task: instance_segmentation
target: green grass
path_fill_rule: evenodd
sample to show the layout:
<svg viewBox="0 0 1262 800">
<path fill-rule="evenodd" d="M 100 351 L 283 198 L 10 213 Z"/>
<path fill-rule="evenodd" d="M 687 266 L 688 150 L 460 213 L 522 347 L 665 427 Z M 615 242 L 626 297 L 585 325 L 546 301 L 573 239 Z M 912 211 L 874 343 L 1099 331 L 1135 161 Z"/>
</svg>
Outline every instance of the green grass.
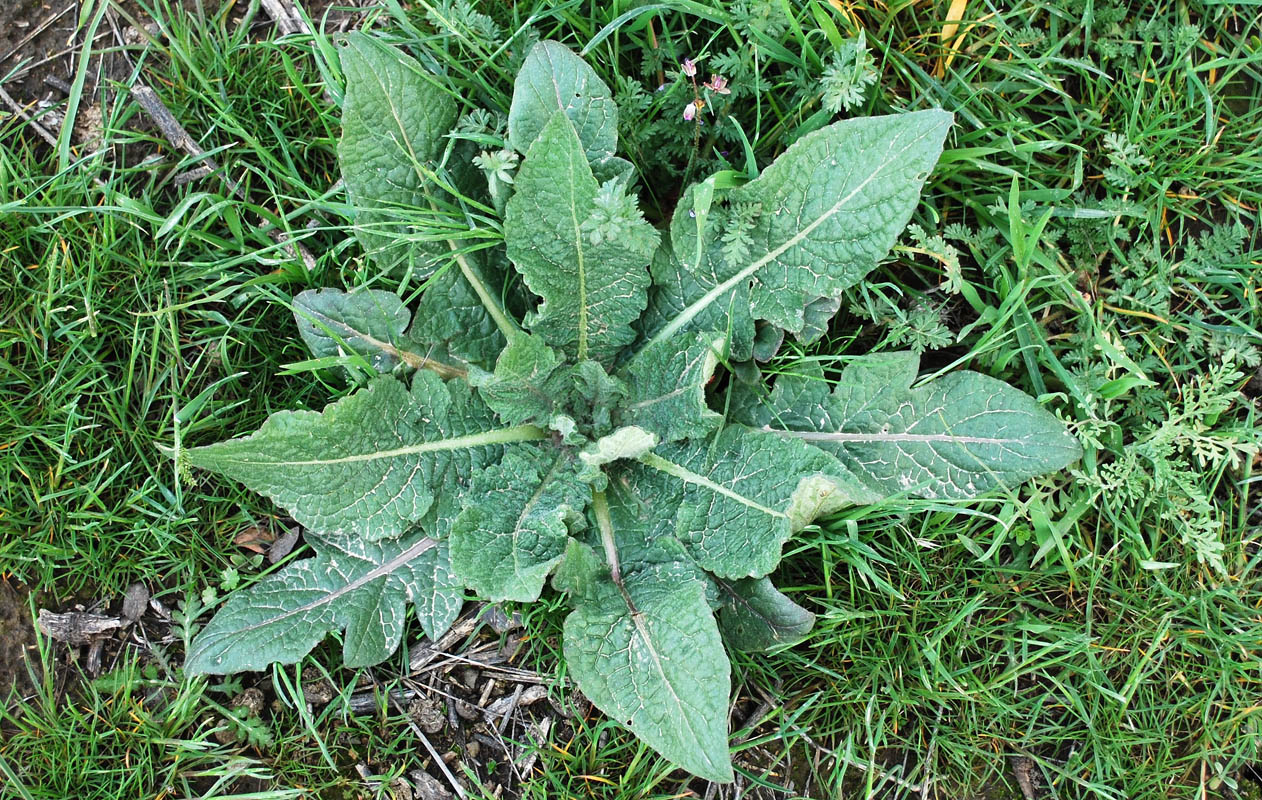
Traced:
<svg viewBox="0 0 1262 800">
<path fill-rule="evenodd" d="M 747 784 L 793 785 L 798 796 L 1019 797 L 1012 759 L 1025 757 L 1057 797 L 1233 797 L 1252 790 L 1241 768 L 1258 758 L 1262 647 L 1257 378 L 1262 340 L 1262 243 L 1262 24 L 1243 5 L 1154 3 L 1134 19 L 1113 4 L 1030 2 L 998 12 L 967 2 L 960 27 L 943 42 L 948 3 L 909 5 L 798 3 L 747 4 L 748 13 L 631 12 L 630 4 L 487 4 L 504 36 L 530 28 L 582 48 L 611 87 L 622 73 L 644 90 L 621 86 L 624 152 L 644 172 L 649 217 L 664 216 L 686 176 L 768 162 L 794 138 L 835 118 L 820 111 L 821 77 L 836 46 L 862 29 L 880 75 L 855 115 L 943 105 L 958 121 L 915 219 L 925 236 L 909 235 L 867 288 L 849 294 L 830 336 L 812 348 L 782 353 L 765 372 L 791 371 L 800 357 L 834 366 L 871 348 L 924 347 L 928 369 L 969 366 L 1041 394 L 1085 442 L 1086 458 L 1070 471 L 964 507 L 906 501 L 840 514 L 797 540 L 776 581 L 820 617 L 808 641 L 771 656 L 734 655 L 734 748 Z M 323 40 L 258 41 L 230 20 L 156 11 L 166 39 L 140 56 L 137 71 L 242 192 L 214 177 L 173 188 L 169 175 L 196 165 L 155 138 L 124 93 L 104 104 L 109 151 L 59 170 L 57 157 L 11 116 L 0 120 L 0 572 L 39 589 L 45 603 L 114 596 L 141 579 L 169 606 L 192 601 L 230 565 L 250 579 L 258 570 L 230 540 L 249 523 L 280 524 L 268 502 L 203 475 L 182 484 L 158 446 L 214 441 L 254 429 L 274 409 L 320 406 L 346 389 L 335 375 L 285 369 L 306 358 L 285 301 L 307 287 L 390 283 L 371 273 L 352 240 L 335 159 L 337 71 Z M 127 654 L 107 682 L 48 685 L 4 714 L 0 764 L 9 796 L 107 798 L 257 793 L 256 797 L 378 795 L 352 768 L 362 761 L 383 775 L 423 762 L 397 712 L 351 716 L 339 700 L 312 713 L 273 671 L 281 706 L 263 715 L 271 743 L 223 745 L 208 737 L 242 682 L 220 691 L 180 679 L 178 640 L 167 671 Z M 545 746 L 528 796 L 671 797 L 687 783 L 633 738 L 595 714 Z M 439 38 L 424 11 L 376 13 L 383 35 L 435 54 L 465 98 L 504 112 L 521 43 L 490 39 L 449 13 Z M 728 110 L 741 129 L 697 142 L 678 114 L 689 97 L 669 75 L 680 57 L 703 54 L 739 69 L 748 95 Z M 560 603 L 550 600 L 525 610 L 531 637 L 523 663 L 550 674 L 558 669 Z M 326 665 L 339 687 L 354 683 L 328 646 L 306 662 Z M 310 267 L 275 241 L 275 231 L 299 240 L 315 259 Z"/>
</svg>

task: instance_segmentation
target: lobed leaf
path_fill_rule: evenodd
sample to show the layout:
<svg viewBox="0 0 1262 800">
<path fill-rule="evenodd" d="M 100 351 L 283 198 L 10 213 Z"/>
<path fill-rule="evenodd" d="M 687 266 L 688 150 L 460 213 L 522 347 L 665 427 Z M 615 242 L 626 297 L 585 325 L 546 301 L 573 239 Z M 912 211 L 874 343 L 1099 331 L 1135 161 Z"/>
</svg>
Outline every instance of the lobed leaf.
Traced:
<svg viewBox="0 0 1262 800">
<path fill-rule="evenodd" d="M 523 155 L 528 152 L 554 115 L 561 111 L 573 123 L 587 162 L 601 162 L 613 156 L 617 145 L 617 107 L 608 88 L 588 64 L 563 45 L 554 41 L 541 41 L 531 48 L 516 78 L 508 119 L 508 138 L 513 147 Z"/>
<path fill-rule="evenodd" d="M 640 458 L 640 466 L 630 475 L 633 484 L 655 486 L 669 501 L 656 507 L 656 513 L 674 518 L 674 534 L 700 566 L 718 576 L 733 579 L 769 574 L 780 561 L 782 547 L 791 535 L 821 512 L 877 499 L 874 492 L 849 473 L 837 460 L 802 442 L 731 424 L 713 437 L 666 445 Z"/>
<path fill-rule="evenodd" d="M 453 623 L 463 597 L 461 586 L 452 579 L 445 545 L 423 536 L 372 543 L 357 537 L 327 536 L 308 532 L 307 537 L 317 554 L 315 558 L 297 561 L 245 590 L 235 592 L 192 642 L 185 666 L 191 674 L 223 674 L 264 668 L 271 663 L 296 663 L 331 631 L 343 631 L 343 662 L 350 668 L 380 663 L 398 648 L 403 628 L 406 602 L 415 604 L 427 636 L 438 637 Z"/>
<path fill-rule="evenodd" d="M 813 132 L 792 145 L 756 179 L 729 192 L 728 209 L 743 205 L 762 209 L 753 220 L 743 258 L 730 264 L 720 241 L 732 212 L 719 207 L 698 215 L 696 186 L 682 198 L 671 224 L 671 252 L 654 258 L 654 289 L 645 331 L 654 344 L 691 330 L 717 330 L 730 332 L 734 358 L 745 360 L 752 354 L 754 320 L 766 320 L 790 332 L 813 336 L 819 323 L 806 320 L 805 309 L 819 298 L 833 298 L 867 274 L 892 247 L 915 207 L 923 182 L 938 159 L 953 115 L 942 111 L 924 111 L 905 114 L 844 120 Z"/>
<path fill-rule="evenodd" d="M 815 615 L 798 605 L 776 589 L 767 577 L 732 581 L 717 580 L 723 604 L 719 614 L 719 626 L 724 635 L 733 646 L 749 652 L 761 651 L 799 641 L 806 636 L 814 625 Z"/>
<path fill-rule="evenodd" d="M 705 390 L 714 373 L 724 340 L 720 335 L 699 333 L 691 337 L 681 337 L 682 342 L 668 341 L 646 348 L 635 356 L 627 365 L 629 395 L 619 412 L 619 424 L 637 426 L 657 434 L 660 440 L 666 442 L 705 436 L 721 422 L 722 417 L 706 405 Z"/>
<path fill-rule="evenodd" d="M 590 497 L 590 487 L 577 480 L 572 459 L 556 450 L 522 447 L 505 455 L 501 462 L 485 469 L 473 478 L 463 511 L 458 515 L 451 532 L 452 563 L 457 574 L 483 598 L 493 601 L 536 601 L 551 570 L 563 556 L 569 535 L 569 525 L 579 521 Z"/>
<path fill-rule="evenodd" d="M 623 590 L 610 580 L 591 577 L 577 583 L 593 590 L 566 619 L 563 631 L 565 661 L 584 695 L 609 716 L 623 724 L 662 755 L 698 776 L 715 781 L 733 780 L 727 745 L 727 720 L 730 668 L 713 615 L 706 601 L 704 583 L 668 565 L 653 565 L 626 578 Z"/>
<path fill-rule="evenodd" d="M 340 52 L 341 64 L 347 83 L 343 107 L 342 136 L 338 145 L 338 157 L 349 198 L 356 209 L 356 236 L 384 269 L 420 255 L 422 270 L 448 251 L 446 242 L 401 242 L 399 235 L 407 232 L 417 209 L 430 209 L 425 190 L 428 180 L 426 163 L 435 160 L 456 120 L 456 106 L 450 95 L 411 57 L 363 33 L 352 32 Z"/>
</svg>

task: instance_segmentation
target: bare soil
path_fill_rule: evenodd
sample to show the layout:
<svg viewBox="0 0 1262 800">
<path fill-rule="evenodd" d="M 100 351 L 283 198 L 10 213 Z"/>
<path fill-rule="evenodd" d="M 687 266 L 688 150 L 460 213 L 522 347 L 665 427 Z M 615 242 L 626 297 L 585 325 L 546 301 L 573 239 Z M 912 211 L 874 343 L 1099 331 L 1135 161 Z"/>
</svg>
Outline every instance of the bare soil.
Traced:
<svg viewBox="0 0 1262 800">
<path fill-rule="evenodd" d="M 39 670 L 39 660 L 35 651 L 36 642 L 33 621 L 28 601 L 28 592 L 23 588 L 12 585 L 6 580 L 0 580 L 0 701 L 28 696 L 34 689 L 31 679 L 32 670 Z"/>
<path fill-rule="evenodd" d="M 70 45 L 76 23 L 76 3 L 59 0 L 0 0 L 0 56 L 0 78 L 6 91 L 24 105 L 42 99 L 50 93 L 50 87 L 44 83 L 48 76 L 68 81 L 73 73 L 73 49 Z M 5 79 L 8 74 L 15 71 L 15 78 Z"/>
</svg>

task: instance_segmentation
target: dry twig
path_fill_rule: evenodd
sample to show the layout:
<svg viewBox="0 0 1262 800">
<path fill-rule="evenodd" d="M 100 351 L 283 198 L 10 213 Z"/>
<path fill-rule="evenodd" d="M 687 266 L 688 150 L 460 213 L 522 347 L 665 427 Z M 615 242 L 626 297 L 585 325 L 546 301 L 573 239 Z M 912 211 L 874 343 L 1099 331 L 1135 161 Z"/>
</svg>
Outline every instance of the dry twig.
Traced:
<svg viewBox="0 0 1262 800">
<path fill-rule="evenodd" d="M 274 20 L 283 35 L 298 33 L 311 35 L 311 31 L 293 3 L 285 0 L 261 0 L 261 4 L 266 13 Z"/>
<path fill-rule="evenodd" d="M 391 696 L 391 700 L 394 704 L 396 709 L 402 713 L 409 726 L 418 738 L 453 789 L 457 796 L 465 800 L 467 794 L 451 772 L 446 763 L 425 734 L 420 728 L 406 713 L 405 709 Z"/>
</svg>

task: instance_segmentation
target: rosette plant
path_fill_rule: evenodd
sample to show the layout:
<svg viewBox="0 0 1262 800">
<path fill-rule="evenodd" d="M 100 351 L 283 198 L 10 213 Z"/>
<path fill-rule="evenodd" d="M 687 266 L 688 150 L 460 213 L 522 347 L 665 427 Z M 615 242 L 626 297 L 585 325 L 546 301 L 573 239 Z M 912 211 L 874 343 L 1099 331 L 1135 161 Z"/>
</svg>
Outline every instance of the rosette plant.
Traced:
<svg viewBox="0 0 1262 800">
<path fill-rule="evenodd" d="M 786 333 L 807 341 L 822 335 L 845 289 L 863 278 L 893 246 L 940 154 L 952 115 L 934 110 L 837 122 L 804 135 L 755 177 L 720 174 L 683 190 L 667 230 L 655 231 L 638 210 L 632 165 L 616 155 L 616 108 L 608 89 L 580 58 L 555 41 L 536 44 L 523 61 L 502 136 L 457 124 L 462 102 L 444 80 L 401 51 L 357 33 L 340 50 L 346 83 L 339 157 L 358 237 L 375 268 L 428 277 L 412 312 L 396 294 L 382 290 L 302 292 L 293 301 L 300 334 L 315 355 L 353 361 L 376 375 L 322 411 L 278 412 L 252 435 L 179 453 L 184 463 L 231 478 L 270 498 L 303 526 L 315 553 L 232 595 L 194 640 L 186 665 L 192 673 L 227 673 L 298 661 L 330 632 L 340 632 L 344 663 L 351 667 L 377 664 L 398 648 L 409 603 L 428 637 L 438 637 L 452 624 L 468 592 L 489 601 L 534 601 L 549 580 L 574 606 L 564 623 L 563 648 L 569 672 L 588 699 L 671 761 L 704 779 L 732 779 L 727 739 L 730 672 L 725 646 L 759 650 L 791 643 L 807 633 L 814 618 L 770 583 L 786 541 L 820 514 L 897 495 L 963 499 L 1065 466 L 1080 454 L 1064 427 L 1027 395 L 984 375 L 963 371 L 917 385 L 918 357 L 902 352 L 853 359 L 834 383 L 810 371 L 780 376 L 770 389 L 747 368 L 749 383 L 717 375 L 721 365 L 747 365 L 775 350 Z"/>
</svg>

